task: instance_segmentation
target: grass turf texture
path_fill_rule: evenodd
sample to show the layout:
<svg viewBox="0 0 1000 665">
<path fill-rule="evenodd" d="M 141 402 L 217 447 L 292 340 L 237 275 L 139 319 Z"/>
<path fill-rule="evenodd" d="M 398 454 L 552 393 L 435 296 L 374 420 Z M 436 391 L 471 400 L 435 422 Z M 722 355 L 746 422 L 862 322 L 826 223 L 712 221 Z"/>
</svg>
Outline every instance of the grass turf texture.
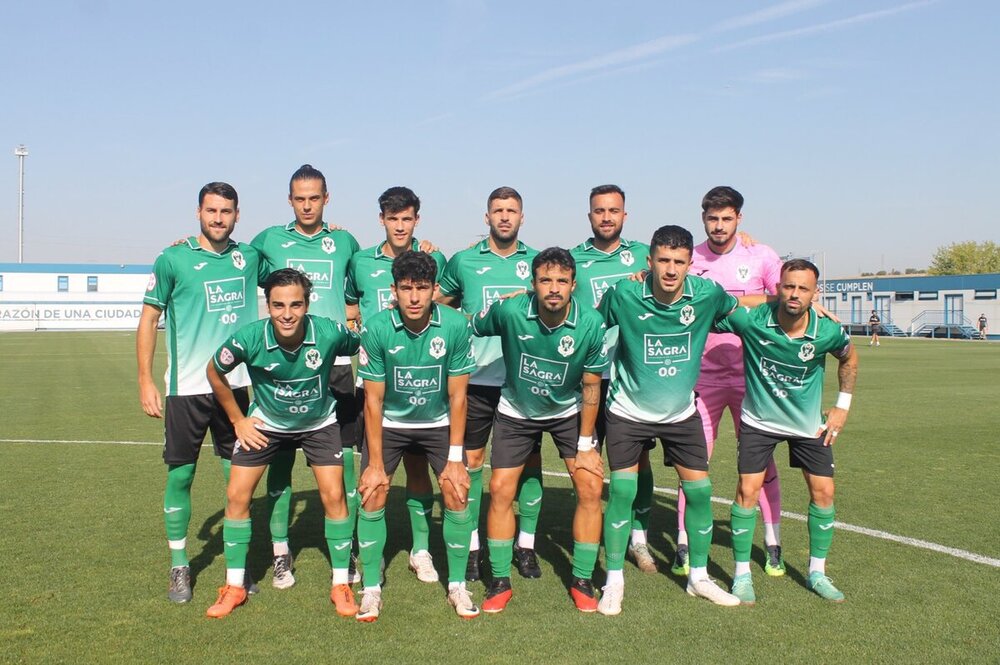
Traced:
<svg viewBox="0 0 1000 665">
<path fill-rule="evenodd" d="M 157 445 L 0 443 L 0 513 L 5 527 L 0 549 L 5 572 L 0 578 L 0 660 L 18 662 L 193 662 L 229 660 L 300 662 L 324 657 L 369 662 L 509 662 L 520 657 L 549 661 L 640 662 L 675 657 L 694 662 L 929 662 L 995 662 L 1000 649 L 1000 569 L 841 530 L 835 538 L 827 571 L 848 597 L 845 605 L 826 604 L 804 588 L 808 562 L 806 524 L 786 518 L 781 526 L 789 575 L 775 579 L 763 574 L 762 531 L 758 524 L 753 569 L 758 601 L 756 608 L 720 608 L 685 595 L 682 580 L 663 574 L 645 576 L 627 562 L 624 613 L 614 618 L 577 613 L 566 593 L 570 572 L 572 493 L 568 479 L 547 476 L 537 547 L 544 573 L 539 581 L 513 577 L 515 596 L 505 613 L 462 622 L 447 605 L 443 585 L 421 585 L 405 567 L 409 533 L 399 473 L 390 500 L 386 605 L 377 624 L 362 624 L 336 616 L 328 598 L 329 573 L 316 486 L 301 456 L 297 462 L 291 538 L 298 584 L 285 592 L 271 589 L 265 501 L 259 488 L 249 566 L 263 592 L 222 622 L 203 617 L 224 577 L 221 536 L 223 486 L 218 462 L 207 445 L 195 480 L 189 547 L 195 579 L 194 602 L 182 607 L 165 600 L 168 562 L 161 515 L 164 469 Z M 999 558 L 996 431 L 1000 430 L 1000 345 L 891 339 L 873 351 L 859 339 L 860 375 L 851 417 L 837 448 L 838 520 Z M 0 334 L 0 439 L 157 442 L 162 439 L 162 423 L 145 417 L 138 406 L 131 333 Z M 675 498 L 656 494 L 650 544 L 664 572 L 673 553 Z M 732 425 L 725 425 L 713 461 L 714 496 L 731 497 L 736 479 Z M 727 506 L 714 504 L 716 525 L 709 572 L 728 586 L 732 572 Z M 805 513 L 807 498 L 799 472 L 788 469 L 786 449 L 778 448 L 785 511 Z M 438 506 L 432 525 L 432 553 L 443 578 L 445 563 Z M 672 470 L 656 465 L 656 485 L 677 486 Z M 546 469 L 563 471 L 553 448 L 546 443 Z M 830 364 L 826 404 L 832 403 L 836 391 L 835 364 Z M 469 585 L 481 603 L 483 585 Z M 594 582 L 604 582 L 600 563 Z"/>
</svg>

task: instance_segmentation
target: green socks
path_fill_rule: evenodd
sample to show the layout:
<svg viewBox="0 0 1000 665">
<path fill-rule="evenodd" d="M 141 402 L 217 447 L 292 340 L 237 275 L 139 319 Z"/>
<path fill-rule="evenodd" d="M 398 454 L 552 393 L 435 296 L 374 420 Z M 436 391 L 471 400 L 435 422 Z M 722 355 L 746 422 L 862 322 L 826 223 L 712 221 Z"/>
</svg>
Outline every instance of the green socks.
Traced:
<svg viewBox="0 0 1000 665">
<path fill-rule="evenodd" d="M 574 540 L 574 545 L 572 563 L 572 571 L 573 576 L 587 580 L 591 580 L 595 568 L 599 549 L 599 543 L 582 543 Z"/>
<path fill-rule="evenodd" d="M 445 542 L 448 568 L 448 584 L 464 582 L 473 522 L 468 508 L 460 511 L 444 510 L 443 529 L 443 538 Z M 510 566 L 508 562 L 508 576 Z"/>
<path fill-rule="evenodd" d="M 186 536 L 189 525 L 191 513 L 191 501 L 190 492 L 195 473 L 196 464 L 168 465 L 167 481 L 165 487 L 163 509 L 166 534 L 170 550 L 172 567 L 189 565 L 186 550 Z"/>
<path fill-rule="evenodd" d="M 343 447 L 343 472 L 345 491 L 345 496 L 348 512 L 348 519 L 351 525 L 352 532 L 357 521 L 357 512 L 360 506 L 360 496 L 357 490 L 357 477 L 354 460 L 355 456 L 355 452 L 353 447 Z"/>
<path fill-rule="evenodd" d="M 270 464 L 267 474 L 267 489 L 270 512 L 270 531 L 272 543 L 284 543 L 288 541 L 288 532 L 290 517 L 290 508 L 292 495 L 291 486 L 291 477 L 295 459 L 295 452 L 291 450 L 281 450 Z"/>
<path fill-rule="evenodd" d="M 757 517 L 757 508 L 744 508 L 733 502 L 731 509 L 731 526 L 733 554 L 735 562 L 749 562 L 751 558 L 751 552 Z"/>
<path fill-rule="evenodd" d="M 368 587 L 379 586 L 381 581 L 380 562 L 383 556 L 387 533 L 384 508 L 370 512 L 360 508 L 357 533 L 360 557 L 363 569 L 363 586 Z M 345 550 L 350 551 L 350 546 Z M 348 545 L 351 539 L 348 537 Z"/>
<path fill-rule="evenodd" d="M 338 571 L 343 571 L 343 581 L 334 580 L 334 584 L 347 583 L 347 571 L 349 567 L 353 529 L 350 518 L 335 520 L 328 518 L 324 518 L 324 527 L 325 537 L 330 555 L 331 567 L 335 572 L 335 578 Z"/>
<path fill-rule="evenodd" d="M 605 511 L 604 524 L 604 536 L 606 567 L 608 571 L 617 570 L 622 570 L 630 532 L 632 504 L 636 496 L 637 488 L 637 476 L 636 472 L 620 471 L 611 471 L 609 498 Z"/>
<path fill-rule="evenodd" d="M 430 495 L 418 495 L 406 493 L 406 505 L 409 516 L 412 536 L 412 545 L 411 552 L 415 553 L 424 550 L 429 550 L 429 517 L 433 509 L 434 497 Z"/>
<path fill-rule="evenodd" d="M 467 498 L 467 505 L 472 523 L 472 531 L 478 529 L 479 524 L 481 500 L 483 493 L 483 466 L 476 469 L 468 469 L 470 480 L 470 487 Z"/>
<path fill-rule="evenodd" d="M 230 479 L 231 467 L 231 460 L 219 457 L 223 474 L 225 485 L 228 485 Z"/>
<path fill-rule="evenodd" d="M 637 493 L 632 505 L 632 530 L 636 530 L 647 531 L 649 526 L 650 512 L 653 499 L 654 479 L 652 468 L 640 468 L 638 472 L 637 481 Z"/>
<path fill-rule="evenodd" d="M 251 519 L 235 520 L 224 518 L 223 525 L 224 556 L 227 569 L 245 569 L 252 529 L 251 528 Z"/>
<path fill-rule="evenodd" d="M 833 505 L 827 508 L 821 508 L 813 503 L 809 504 L 807 521 L 809 537 L 810 558 L 826 559 L 832 542 L 834 529 L 835 510 Z"/>
<path fill-rule="evenodd" d="M 686 498 L 685 527 L 689 542 L 689 563 L 692 568 L 703 568 L 707 566 L 709 551 L 712 539 L 713 519 L 711 504 L 711 496 L 712 488 L 711 481 L 708 477 L 694 481 L 681 481 L 682 490 Z"/>
<path fill-rule="evenodd" d="M 487 539 L 487 544 L 489 549 L 489 553 L 493 576 L 494 578 L 501 577 L 509 578 L 511 574 L 511 567 L 513 555 L 513 539 L 499 540 Z M 449 569 L 449 577 L 452 575 Z"/>
<path fill-rule="evenodd" d="M 524 533 L 534 535 L 537 530 L 538 519 L 540 512 L 543 492 L 542 471 L 540 467 L 525 467 L 521 475 L 519 488 L 517 496 L 519 518 L 519 530 Z"/>
</svg>

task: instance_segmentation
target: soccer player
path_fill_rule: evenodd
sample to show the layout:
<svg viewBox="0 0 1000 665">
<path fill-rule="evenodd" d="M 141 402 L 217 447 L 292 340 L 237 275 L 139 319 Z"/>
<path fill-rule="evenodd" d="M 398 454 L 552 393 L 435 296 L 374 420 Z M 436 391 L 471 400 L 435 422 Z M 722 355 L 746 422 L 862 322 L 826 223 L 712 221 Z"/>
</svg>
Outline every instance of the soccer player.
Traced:
<svg viewBox="0 0 1000 665">
<path fill-rule="evenodd" d="M 702 219 L 707 239 L 694 248 L 690 270 L 693 274 L 716 281 L 729 293 L 738 297 L 747 294 L 775 294 L 782 262 L 773 249 L 763 244 L 746 245 L 737 234 L 742 219 L 743 195 L 729 186 L 717 186 L 708 191 L 702 199 Z M 723 412 L 728 407 L 737 433 L 740 426 L 740 406 L 745 392 L 740 338 L 731 334 L 714 332 L 709 334 L 695 391 L 699 398 L 697 403 L 704 428 L 709 460 L 711 459 Z M 785 573 L 780 544 L 780 485 L 777 469 L 772 460 L 768 467 L 759 502 L 764 524 L 764 537 L 767 556 L 764 568 L 768 575 L 781 576 Z M 678 492 L 678 536 L 674 562 L 671 571 L 674 575 L 685 575 L 689 572 L 688 553 L 688 535 L 684 527 L 686 504 L 684 492 Z"/>
<path fill-rule="evenodd" d="M 659 438 L 664 448 L 664 461 L 674 464 L 688 503 L 685 525 L 689 534 L 691 568 L 686 592 L 722 605 L 737 606 L 740 600 L 718 587 L 708 576 L 707 563 L 713 528 L 707 446 L 693 391 L 710 326 L 736 308 L 738 300 L 713 281 L 688 274 L 693 248 L 692 234 L 677 226 L 662 226 L 654 232 L 650 245 L 649 273 L 643 281 L 619 280 L 603 297 L 599 308 L 608 326 L 619 326 L 618 346 L 607 402 L 607 450 L 611 474 L 609 497 L 604 520 L 604 537 L 608 575 L 598 610 L 607 615 L 620 614 L 624 590 L 623 564 L 631 523 L 631 509 L 636 495 L 638 466 L 645 439 Z M 745 304 L 760 304 L 763 296 L 742 296 Z"/>
<path fill-rule="evenodd" d="M 531 276 L 530 263 L 537 252 L 518 240 L 518 234 L 523 222 L 522 197 L 514 188 L 500 187 L 489 194 L 485 219 L 490 234 L 471 248 L 458 252 L 449 260 L 439 282 L 439 302 L 459 308 L 469 317 L 483 311 L 502 297 L 528 288 Z M 485 338 L 473 342 L 477 368 L 470 378 L 466 435 L 466 452 L 471 482 L 468 503 L 474 521 L 466 579 L 471 582 L 480 579 L 479 509 L 483 490 L 483 468 L 486 445 L 489 439 L 505 373 L 500 340 Z M 519 572 L 524 577 L 537 578 L 542 574 L 534 550 L 534 536 L 542 499 L 541 456 L 534 453 L 527 462 L 518 496 L 521 531 L 514 551 Z"/>
<path fill-rule="evenodd" d="M 978 327 L 980 339 L 985 340 L 987 337 L 987 327 L 988 321 L 985 313 L 981 313 L 980 317 L 978 319 Z"/>
<path fill-rule="evenodd" d="M 217 346 L 238 327 L 257 318 L 256 293 L 261 263 L 256 249 L 229 239 L 239 218 L 238 194 L 228 183 L 211 182 L 199 191 L 197 212 L 201 233 L 164 250 L 156 259 L 143 302 L 136 342 L 140 403 L 147 416 L 165 419 L 165 442 L 163 457 L 167 470 L 163 509 L 171 563 L 168 599 L 179 604 L 192 599 L 190 571 L 186 542 L 191 513 L 191 489 L 201 446 L 207 431 L 211 431 L 215 453 L 220 457 L 227 481 L 235 436 L 204 375 L 204 366 Z M 159 317 L 165 312 L 168 355 L 165 405 L 152 375 Z M 237 404 L 246 409 L 249 399 L 245 386 L 250 384 L 242 367 L 233 376 Z"/>
<path fill-rule="evenodd" d="M 289 184 L 289 203 L 294 212 L 295 220 L 287 224 L 270 227 L 258 234 L 251 243 L 263 257 L 268 273 L 283 268 L 294 268 L 308 275 L 312 283 L 310 308 L 313 315 L 323 316 L 341 323 L 346 323 L 345 282 L 348 262 L 360 246 L 355 238 L 345 230 L 331 228 L 324 220 L 324 211 L 329 199 L 325 175 L 306 163 L 292 174 Z M 268 499 L 280 512 L 272 513 L 273 587 L 283 589 L 294 585 L 293 564 L 288 538 L 288 512 L 291 500 L 291 474 L 295 458 L 293 450 L 284 450 L 272 461 L 267 480 Z M 359 436 L 357 427 L 358 409 L 354 394 L 354 380 L 350 357 L 339 357 L 329 376 L 337 408 L 337 420 L 343 448 L 343 470 L 351 522 L 356 523 L 356 507 L 358 503 L 354 462 L 354 449 Z"/>
<path fill-rule="evenodd" d="M 384 512 L 390 480 L 405 452 L 414 451 L 431 463 L 438 480 L 444 503 L 443 533 L 448 561 L 448 600 L 460 617 L 471 619 L 480 613 L 466 588 L 464 579 L 473 522 L 466 503 L 469 481 L 463 455 L 468 377 L 475 368 L 468 320 L 459 311 L 433 303 L 437 272 L 436 259 L 424 252 L 405 251 L 391 263 L 391 293 L 397 307 L 377 313 L 364 321 L 358 373 L 364 380 L 366 444 L 363 448 L 359 489 L 363 496 L 357 533 L 365 579 L 357 619 L 371 622 L 378 618 L 381 606 L 381 590 L 378 573 L 386 536 Z"/>
<path fill-rule="evenodd" d="M 392 270 L 394 259 L 409 251 L 419 249 L 420 244 L 414 236 L 414 230 L 419 223 L 420 200 L 413 191 L 405 187 L 390 187 L 379 198 L 379 220 L 385 231 L 385 240 L 373 246 L 359 251 L 352 258 L 347 272 L 346 300 L 349 305 L 359 305 L 362 322 L 367 322 L 393 302 L 392 287 L 394 281 Z M 409 514 L 413 544 L 409 556 L 408 565 L 422 582 L 433 583 L 439 580 L 429 549 L 429 516 L 433 507 L 433 489 L 427 469 L 427 459 L 422 455 L 404 451 L 403 462 L 406 472 L 406 506 Z M 431 286 L 433 292 L 437 276 L 443 271 L 446 261 L 444 255 L 437 251 L 431 251 L 430 257 L 437 267 Z M 365 388 L 359 387 L 355 396 L 359 404 L 365 404 Z M 363 413 L 358 422 L 363 422 Z M 362 377 L 359 371 L 359 384 Z"/>
<path fill-rule="evenodd" d="M 756 603 L 749 564 L 756 519 L 755 506 L 765 478 L 765 470 L 778 442 L 788 441 L 791 466 L 801 468 L 809 491 L 808 524 L 810 557 L 808 587 L 824 599 L 839 602 L 845 598 L 825 574 L 825 562 L 832 540 L 835 515 L 833 446 L 846 423 L 857 376 L 858 357 L 847 333 L 833 320 L 821 318 L 810 307 L 817 288 L 818 268 L 807 260 L 797 259 L 786 262 L 781 270 L 778 303 L 760 305 L 754 309 L 740 308 L 718 324 L 718 328 L 738 334 L 743 340 L 742 354 L 746 378 L 746 396 L 742 405 L 742 421 L 739 432 L 738 461 L 739 480 L 736 499 L 731 508 L 732 543 L 736 565 L 732 591 L 745 605 Z M 832 354 L 838 361 L 839 396 L 835 405 L 823 420 L 821 407 L 826 354 Z"/>
<path fill-rule="evenodd" d="M 629 277 L 647 265 L 649 248 L 646 244 L 621 238 L 627 216 L 624 191 L 618 185 L 608 184 L 591 189 L 588 214 L 593 236 L 571 250 L 577 269 L 577 297 L 597 307 L 604 293 L 620 279 Z M 651 439 L 645 445 L 639 462 L 637 495 L 632 512 L 633 523 L 628 553 L 643 572 L 655 573 L 657 569 L 655 561 L 647 546 L 647 530 L 653 495 L 654 482 L 647 449 L 655 446 Z M 596 425 L 597 442 L 603 443 L 605 436 L 605 402 L 610 381 L 610 370 L 604 370 L 601 386 L 601 402 Z M 614 357 L 618 334 L 617 328 L 609 328 L 606 334 L 609 359 Z"/>
<path fill-rule="evenodd" d="M 530 456 L 541 444 L 543 433 L 548 433 L 554 441 L 574 483 L 578 503 L 573 521 L 573 577 L 569 592 L 577 608 L 585 612 L 597 611 L 597 599 L 591 579 L 599 550 L 601 523 L 601 493 L 603 486 L 603 463 L 593 440 L 599 401 L 601 374 L 609 363 L 604 341 L 605 327 L 601 315 L 588 305 L 583 306 L 571 295 L 575 285 L 575 262 L 568 251 L 554 246 L 539 253 L 532 260 L 533 292 L 498 301 L 472 319 L 476 336 L 499 336 L 507 371 L 495 418 L 491 462 L 490 499 L 487 527 L 488 543 L 493 574 L 483 604 L 483 611 L 494 613 L 502 611 L 513 596 L 510 577 L 515 521 L 512 506 L 519 479 Z"/>
<path fill-rule="evenodd" d="M 873 309 L 869 318 L 868 323 L 870 329 L 871 337 L 869 344 L 869 346 L 880 346 L 879 336 L 881 320 L 876 310 Z"/>
<path fill-rule="evenodd" d="M 250 501 L 266 466 L 273 461 L 281 450 L 292 451 L 301 446 L 316 478 L 325 516 L 325 532 L 332 568 L 331 600 L 341 616 L 355 616 L 358 609 L 347 580 L 353 527 L 349 520 L 343 481 L 343 452 L 336 417 L 336 401 L 329 384 L 329 375 L 337 357 L 348 357 L 358 351 L 359 337 L 339 322 L 308 314 L 312 283 L 299 269 L 287 268 L 272 272 L 263 283 L 269 317 L 240 328 L 218 348 L 205 371 L 216 398 L 230 420 L 238 438 L 228 487 L 223 532 L 227 584 L 220 588 L 218 599 L 207 611 L 208 617 L 223 618 L 248 599 L 242 584 L 251 534 Z M 251 378 L 254 399 L 246 416 L 241 411 L 225 376 L 244 362 Z"/>
</svg>

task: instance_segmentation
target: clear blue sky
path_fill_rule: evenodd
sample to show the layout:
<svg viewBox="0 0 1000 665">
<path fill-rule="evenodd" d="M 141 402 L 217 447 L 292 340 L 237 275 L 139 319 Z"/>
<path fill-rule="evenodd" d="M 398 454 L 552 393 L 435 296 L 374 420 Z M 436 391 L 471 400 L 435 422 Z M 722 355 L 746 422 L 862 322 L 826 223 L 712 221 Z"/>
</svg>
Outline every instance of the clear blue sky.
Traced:
<svg viewBox="0 0 1000 665">
<path fill-rule="evenodd" d="M 0 126 L 0 262 L 17 260 L 17 144 L 26 143 L 25 261 L 149 263 L 165 244 L 196 229 L 196 192 L 208 180 L 228 180 L 240 191 L 242 216 L 235 237 L 248 241 L 264 227 L 291 220 L 286 180 L 300 164 L 309 162 L 326 173 L 333 198 L 326 219 L 352 230 L 364 247 L 381 239 L 376 198 L 389 185 L 410 185 L 423 200 L 421 236 L 433 240 L 449 255 L 484 233 L 485 196 L 494 186 L 512 185 L 524 195 L 526 219 L 521 238 L 533 246 L 573 245 L 590 234 L 586 217 L 589 187 L 613 181 L 627 191 L 627 236 L 646 240 L 659 224 L 680 223 L 702 239 L 699 199 L 713 185 L 730 184 L 745 194 L 744 229 L 783 254 L 825 250 L 828 277 L 854 275 L 857 271 L 927 266 L 935 247 L 957 241 L 1000 239 L 994 207 L 1000 184 L 1000 115 L 997 43 L 1000 3 L 985 0 L 893 1 L 533 2 L 507 1 L 228 3 L 83 0 L 3 3 Z"/>
</svg>

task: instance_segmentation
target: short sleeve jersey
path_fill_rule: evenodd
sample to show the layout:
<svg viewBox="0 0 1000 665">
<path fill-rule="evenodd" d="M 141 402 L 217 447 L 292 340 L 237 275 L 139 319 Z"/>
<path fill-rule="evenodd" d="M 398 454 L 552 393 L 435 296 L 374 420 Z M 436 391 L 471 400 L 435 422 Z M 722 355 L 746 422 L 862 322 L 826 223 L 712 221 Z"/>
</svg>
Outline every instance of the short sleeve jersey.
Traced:
<svg viewBox="0 0 1000 665">
<path fill-rule="evenodd" d="M 352 257 L 347 271 L 346 302 L 350 304 L 359 304 L 362 323 L 387 307 L 392 300 L 391 287 L 393 280 L 391 269 L 394 258 L 386 255 L 383 250 L 386 243 L 384 241 L 376 245 L 359 251 Z M 446 259 L 442 253 L 436 251 L 430 254 L 437 265 L 437 276 L 439 280 L 446 264 Z M 411 249 L 415 251 L 419 250 L 419 240 L 413 239 Z"/>
<path fill-rule="evenodd" d="M 383 410 L 383 425 L 396 428 L 423 428 L 449 426 L 450 405 L 447 378 L 471 373 L 475 368 L 471 345 L 471 328 L 465 316 L 456 310 L 435 304 L 427 327 L 419 333 L 412 333 L 404 324 L 396 308 L 377 313 L 365 322 L 362 329 L 357 375 L 365 380 L 385 384 L 385 398 Z"/>
<path fill-rule="evenodd" d="M 734 296 L 757 294 L 776 294 L 782 263 L 781 259 L 773 249 L 765 245 L 746 246 L 738 241 L 731 251 L 721 255 L 713 252 L 709 242 L 705 241 L 694 248 L 690 273 L 713 280 Z M 698 386 L 711 386 L 722 387 L 737 386 L 742 387 L 744 382 L 741 343 L 739 337 L 733 334 L 712 332 L 707 341 Z"/>
<path fill-rule="evenodd" d="M 871 326 L 875 326 L 880 324 L 880 320 L 879 316 L 875 313 L 874 313 L 870 316 L 869 321 L 869 325 Z"/>
<path fill-rule="evenodd" d="M 305 320 L 305 338 L 295 351 L 287 351 L 276 342 L 273 325 L 269 318 L 255 322 L 240 329 L 219 347 L 214 356 L 215 368 L 224 375 L 241 363 L 246 363 L 253 386 L 253 397 L 248 416 L 260 418 L 265 424 L 264 429 L 279 432 L 298 432 L 313 431 L 336 421 L 336 401 L 329 388 L 329 374 L 337 355 L 350 356 L 357 352 L 360 338 L 340 323 L 320 316 L 306 315 Z"/>
<path fill-rule="evenodd" d="M 743 357 L 746 380 L 746 392 L 740 413 L 743 421 L 758 429 L 786 436 L 814 438 L 822 423 L 821 406 L 826 353 L 843 359 L 850 350 L 850 339 L 840 325 L 827 318 L 819 318 L 811 309 L 806 334 L 798 338 L 790 338 L 777 323 L 777 302 L 752 308 L 740 307 L 718 324 L 718 329 L 739 334 L 743 340 Z"/>
<path fill-rule="evenodd" d="M 651 275 L 641 282 L 621 280 L 602 298 L 599 310 L 608 326 L 619 325 L 619 340 L 607 402 L 608 409 L 617 415 L 635 421 L 653 423 L 669 423 L 683 421 L 695 411 L 694 389 L 698 376 L 705 342 L 713 324 L 733 310 L 738 304 L 735 297 L 727 293 L 715 282 L 688 274 L 685 279 L 681 297 L 669 306 L 654 298 Z"/>
<path fill-rule="evenodd" d="M 443 295 L 460 298 L 461 310 L 470 317 L 485 310 L 503 295 L 531 288 L 531 263 L 537 252 L 519 241 L 515 252 L 507 257 L 498 256 L 490 248 L 487 238 L 473 247 L 459 252 L 449 260 L 439 281 L 440 290 Z M 477 367 L 469 382 L 473 384 L 487 386 L 501 386 L 504 380 L 505 372 L 499 338 L 476 338 L 473 343 Z"/>
<path fill-rule="evenodd" d="M 193 235 L 182 243 L 165 249 L 156 260 L 142 301 L 166 313 L 167 368 L 165 382 L 167 396 L 211 394 L 212 390 L 205 373 L 205 368 L 219 344 L 242 326 L 258 318 L 256 292 L 261 263 L 258 252 L 251 246 L 231 241 L 223 252 L 218 253 L 202 248 Z M 244 368 L 239 368 L 232 377 L 231 384 L 237 387 L 250 385 Z"/>
<path fill-rule="evenodd" d="M 567 319 L 555 328 L 549 329 L 539 317 L 537 299 L 533 292 L 493 303 L 489 309 L 472 318 L 473 332 L 478 336 L 497 336 L 502 348 L 506 371 L 498 411 L 511 417 L 522 419 L 550 419 L 570 416 L 578 412 L 581 404 L 583 372 L 602 373 L 609 364 L 604 338 L 606 328 L 602 317 L 590 306 L 581 307 L 577 299 L 572 297 Z"/>
</svg>

